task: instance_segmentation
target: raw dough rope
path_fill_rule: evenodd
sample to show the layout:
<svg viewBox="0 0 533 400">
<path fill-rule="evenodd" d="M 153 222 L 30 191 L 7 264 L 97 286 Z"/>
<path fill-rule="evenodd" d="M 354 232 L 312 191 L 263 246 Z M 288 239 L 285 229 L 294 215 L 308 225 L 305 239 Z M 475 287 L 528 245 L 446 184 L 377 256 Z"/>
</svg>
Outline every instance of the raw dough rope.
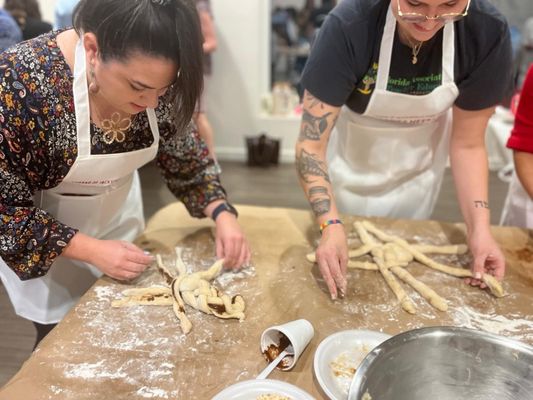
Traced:
<svg viewBox="0 0 533 400">
<path fill-rule="evenodd" d="M 374 260 L 378 267 L 380 272 L 388 286 L 393 292 L 400 303 L 401 307 L 410 314 L 416 314 L 416 307 L 405 291 L 397 281 L 392 273 L 388 269 L 385 263 L 383 246 L 379 246 L 377 242 L 372 238 L 360 223 L 356 223 L 355 228 L 360 238 L 364 245 L 373 245 L 371 252 Z"/>
<path fill-rule="evenodd" d="M 188 274 L 181 255 L 182 249 L 176 247 L 176 257 L 175 268 L 179 273 L 177 277 L 165 266 L 160 255 L 156 255 L 156 266 L 168 283 L 169 287 L 152 286 L 154 287 L 128 289 L 122 292 L 123 298 L 111 302 L 113 307 L 126 307 L 136 305 L 157 305 L 172 306 L 174 313 L 179 320 L 182 331 L 186 334 L 192 329 L 192 324 L 185 312 L 185 304 L 207 314 L 211 314 L 222 319 L 236 318 L 242 321 L 245 317 L 244 311 L 245 307 L 244 299 L 239 294 L 231 298 L 227 295 L 222 293 L 209 282 L 222 272 L 224 260 L 217 260 L 209 269 Z"/>
<path fill-rule="evenodd" d="M 394 275 L 409 285 L 434 307 L 441 311 L 446 311 L 448 307 L 447 302 L 431 288 L 414 277 L 405 268 L 411 261 L 416 260 L 433 269 L 458 277 L 473 277 L 472 272 L 468 269 L 452 267 L 439 263 L 427 257 L 424 253 L 447 254 L 465 254 L 468 250 L 465 244 L 440 246 L 423 244 L 410 244 L 400 238 L 386 234 L 368 221 L 358 222 L 353 223 L 362 244 L 359 248 L 349 250 L 349 258 L 355 258 L 368 254 L 372 256 L 374 262 L 353 260 L 349 259 L 347 264 L 348 268 L 379 271 L 387 284 L 394 293 L 404 310 L 412 314 L 416 312 L 414 304 L 397 281 Z M 505 295 L 501 284 L 491 274 L 484 274 L 483 279 L 494 296 L 501 297 Z M 316 262 L 315 253 L 309 253 L 306 258 L 312 262 Z M 375 236 L 384 243 L 378 243 L 371 237 L 369 233 Z"/>
<path fill-rule="evenodd" d="M 374 225 L 367 221 L 363 221 L 362 223 L 367 230 L 383 241 L 395 243 L 413 255 L 414 259 L 431 268 L 456 277 L 473 277 L 472 272 L 468 269 L 452 267 L 434 261 L 402 239 L 397 237 L 391 236 L 378 229 Z M 483 274 L 482 279 L 484 283 L 488 286 L 492 294 L 497 297 L 503 297 L 505 294 L 500 282 L 493 276 L 489 274 Z"/>
</svg>

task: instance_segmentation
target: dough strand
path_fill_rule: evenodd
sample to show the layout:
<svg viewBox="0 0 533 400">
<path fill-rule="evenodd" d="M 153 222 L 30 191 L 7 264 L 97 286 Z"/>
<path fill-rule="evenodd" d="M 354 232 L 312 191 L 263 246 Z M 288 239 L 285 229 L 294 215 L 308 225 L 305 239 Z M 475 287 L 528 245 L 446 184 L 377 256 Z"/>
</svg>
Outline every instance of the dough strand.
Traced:
<svg viewBox="0 0 533 400">
<path fill-rule="evenodd" d="M 408 284 L 412 287 L 426 300 L 434 307 L 441 311 L 447 311 L 448 306 L 445 300 L 440 296 L 432 289 L 428 286 L 411 275 L 408 271 L 403 268 L 399 267 L 392 267 L 391 271 L 403 281 Z"/>
<path fill-rule="evenodd" d="M 364 227 L 370 232 L 383 241 L 396 243 L 397 244 L 406 250 L 412 253 L 413 257 L 418 261 L 433 269 L 437 270 L 456 277 L 473 277 L 472 272 L 468 269 L 452 267 L 436 262 L 411 246 L 404 240 L 387 234 L 377 228 L 368 221 L 363 221 Z M 492 294 L 497 297 L 503 297 L 505 293 L 501 284 L 498 280 L 489 274 L 484 274 L 482 279 L 487 285 Z"/>
</svg>

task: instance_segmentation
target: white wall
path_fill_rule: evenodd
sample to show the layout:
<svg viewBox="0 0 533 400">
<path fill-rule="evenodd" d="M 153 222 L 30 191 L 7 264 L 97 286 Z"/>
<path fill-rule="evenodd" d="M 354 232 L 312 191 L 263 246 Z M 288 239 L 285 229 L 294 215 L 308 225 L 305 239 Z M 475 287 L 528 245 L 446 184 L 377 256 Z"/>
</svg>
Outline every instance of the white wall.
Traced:
<svg viewBox="0 0 533 400">
<path fill-rule="evenodd" d="M 244 160 L 246 156 L 244 141 L 246 136 L 255 135 L 263 131 L 282 140 L 281 161 L 293 161 L 293 149 L 298 134 L 299 118 L 260 117 L 260 97 L 270 90 L 270 0 L 211 0 L 216 24 L 219 46 L 213 57 L 213 74 L 208 90 L 208 116 L 214 128 L 216 151 L 220 159 Z"/>
<path fill-rule="evenodd" d="M 44 20 L 52 24 L 54 23 L 54 9 L 56 1 L 57 0 L 39 0 L 40 8 L 43 20 Z"/>
</svg>

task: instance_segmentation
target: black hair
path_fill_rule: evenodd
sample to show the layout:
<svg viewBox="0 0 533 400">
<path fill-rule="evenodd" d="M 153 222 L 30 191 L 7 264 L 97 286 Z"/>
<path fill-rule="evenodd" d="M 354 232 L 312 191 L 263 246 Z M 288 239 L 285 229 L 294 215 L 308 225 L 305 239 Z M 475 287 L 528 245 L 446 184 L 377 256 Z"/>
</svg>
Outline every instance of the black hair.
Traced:
<svg viewBox="0 0 533 400">
<path fill-rule="evenodd" d="M 80 0 L 73 13 L 73 26 L 80 36 L 84 33 L 91 32 L 96 36 L 101 58 L 104 62 L 110 60 L 125 61 L 136 52 L 170 60 L 176 63 L 178 70 L 175 82 L 170 89 L 169 95 L 173 97 L 174 105 L 174 119 L 179 131 L 183 131 L 190 122 L 198 99 L 203 87 L 203 67 L 202 36 L 199 18 L 193 0 Z"/>
</svg>

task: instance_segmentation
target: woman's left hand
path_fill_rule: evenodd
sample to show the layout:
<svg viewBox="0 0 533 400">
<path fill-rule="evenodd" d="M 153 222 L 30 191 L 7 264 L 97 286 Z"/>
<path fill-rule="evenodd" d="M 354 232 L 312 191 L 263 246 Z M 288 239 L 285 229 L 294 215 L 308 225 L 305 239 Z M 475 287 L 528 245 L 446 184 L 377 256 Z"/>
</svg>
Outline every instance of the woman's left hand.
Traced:
<svg viewBox="0 0 533 400">
<path fill-rule="evenodd" d="M 500 281 L 503 279 L 505 272 L 505 260 L 503 254 L 488 228 L 469 235 L 469 247 L 473 257 L 471 268 L 475 278 L 467 278 L 466 282 L 473 286 L 480 286 L 484 289 L 486 286 L 481 279 L 484 273 L 487 273 L 494 276 Z"/>
<path fill-rule="evenodd" d="M 224 267 L 232 269 L 238 269 L 249 263 L 251 255 L 248 243 L 236 218 L 234 215 L 228 212 L 221 212 L 216 219 L 216 254 L 217 258 L 225 258 Z"/>
</svg>

